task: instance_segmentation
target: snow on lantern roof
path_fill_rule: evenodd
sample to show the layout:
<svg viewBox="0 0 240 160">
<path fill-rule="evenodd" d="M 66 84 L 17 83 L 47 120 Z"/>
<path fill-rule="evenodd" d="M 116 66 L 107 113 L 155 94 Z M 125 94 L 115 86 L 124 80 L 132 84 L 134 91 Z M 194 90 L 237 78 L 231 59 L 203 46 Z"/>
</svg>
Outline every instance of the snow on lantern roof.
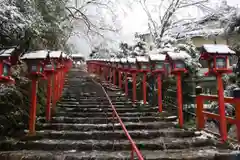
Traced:
<svg viewBox="0 0 240 160">
<path fill-rule="evenodd" d="M 23 59 L 27 60 L 28 58 L 28 60 L 41 59 L 46 59 L 49 54 L 49 51 L 47 50 L 38 50 L 40 51 L 35 51 L 24 54 L 21 59 Z"/>
<path fill-rule="evenodd" d="M 151 61 L 165 61 L 166 57 L 166 55 L 164 54 L 149 54 L 149 57 Z"/>
<path fill-rule="evenodd" d="M 81 54 L 72 54 L 71 56 L 74 58 L 82 58 L 85 57 Z"/>
<path fill-rule="evenodd" d="M 110 62 L 115 62 L 115 59 L 114 58 L 110 58 Z"/>
<path fill-rule="evenodd" d="M 120 59 L 119 58 L 115 58 L 115 62 L 120 62 Z"/>
<path fill-rule="evenodd" d="M 235 51 L 231 50 L 227 45 L 221 44 L 204 44 L 202 47 L 203 51 L 208 52 L 206 53 L 219 54 L 235 54 Z"/>
<path fill-rule="evenodd" d="M 136 63 L 136 58 L 131 57 L 127 57 L 127 61 L 130 63 Z"/>
<path fill-rule="evenodd" d="M 149 57 L 145 56 L 137 56 L 136 58 L 137 62 L 149 62 Z"/>
<path fill-rule="evenodd" d="M 120 61 L 122 63 L 127 63 L 127 58 L 121 58 Z"/>
<path fill-rule="evenodd" d="M 164 47 L 166 48 L 161 48 L 160 50 L 160 54 L 161 53 L 174 52 L 174 48 L 170 48 Z"/>
<path fill-rule="evenodd" d="M 188 53 L 184 51 L 179 51 L 181 52 L 168 52 L 167 55 L 173 60 L 183 60 L 191 58 L 191 57 Z"/>
<path fill-rule="evenodd" d="M 60 58 L 60 57 L 62 53 L 62 51 L 50 51 L 49 56 L 50 54 L 50 58 Z"/>
<path fill-rule="evenodd" d="M 9 49 L 4 49 L 0 50 L 0 57 L 7 57 L 11 56 L 12 52 L 14 52 L 15 48 L 11 48 Z"/>
</svg>

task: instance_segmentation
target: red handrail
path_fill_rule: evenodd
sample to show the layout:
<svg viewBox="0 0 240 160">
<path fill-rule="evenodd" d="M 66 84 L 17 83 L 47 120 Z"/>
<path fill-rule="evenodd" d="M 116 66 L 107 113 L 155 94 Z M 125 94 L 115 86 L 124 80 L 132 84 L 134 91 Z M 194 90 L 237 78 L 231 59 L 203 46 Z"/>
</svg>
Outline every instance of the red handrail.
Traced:
<svg viewBox="0 0 240 160">
<path fill-rule="evenodd" d="M 98 83 L 94 80 L 92 79 L 94 83 L 100 86 L 101 87 L 111 106 L 113 111 L 113 116 L 115 115 L 117 118 L 124 132 L 131 144 L 132 148 L 131 156 L 131 160 L 135 159 L 134 158 L 134 152 L 135 152 L 139 160 L 144 160 L 144 159 L 140 151 L 137 147 L 135 143 L 128 132 L 125 126 L 117 112 L 114 105 L 113 105 L 111 100 L 103 86 L 99 83 Z"/>
</svg>

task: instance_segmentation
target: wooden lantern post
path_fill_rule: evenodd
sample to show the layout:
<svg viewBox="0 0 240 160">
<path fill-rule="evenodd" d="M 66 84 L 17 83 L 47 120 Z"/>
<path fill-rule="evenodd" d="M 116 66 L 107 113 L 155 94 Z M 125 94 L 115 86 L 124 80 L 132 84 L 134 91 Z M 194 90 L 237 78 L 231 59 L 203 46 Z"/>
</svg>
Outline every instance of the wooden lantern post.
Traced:
<svg viewBox="0 0 240 160">
<path fill-rule="evenodd" d="M 104 71 L 104 60 L 102 59 L 99 60 L 100 72 L 100 77 L 101 77 L 105 78 Z"/>
<path fill-rule="evenodd" d="M 111 66 L 110 64 L 111 74 L 111 83 L 115 85 L 116 83 L 116 69 L 115 58 L 111 58 L 110 60 Z"/>
<path fill-rule="evenodd" d="M 122 66 L 122 70 L 125 76 L 125 90 L 124 88 L 125 92 L 125 96 L 128 96 L 128 68 L 127 59 L 126 58 L 122 58 L 121 61 Z"/>
<path fill-rule="evenodd" d="M 117 77 L 119 76 L 119 69 L 118 66 L 120 62 L 120 59 L 116 58 L 114 59 L 114 67 L 115 67 L 115 80 L 114 81 L 115 83 L 114 84 L 117 85 L 117 81 L 118 81 L 119 84 L 119 79 L 117 80 Z M 118 76 L 117 75 L 118 75 Z"/>
<path fill-rule="evenodd" d="M 181 77 L 182 73 L 186 73 L 187 72 L 186 67 L 184 61 L 185 59 L 189 59 L 192 57 L 185 52 L 183 51 L 179 51 L 181 52 L 168 52 L 166 56 L 166 61 L 169 61 L 171 66 L 171 74 L 174 74 L 176 76 L 177 84 L 177 95 L 178 113 L 179 123 L 179 127 L 182 128 L 184 123 L 183 114 L 183 110 L 182 93 L 182 82 Z"/>
<path fill-rule="evenodd" d="M 100 77 L 101 71 L 101 61 L 102 60 L 98 59 L 95 61 L 96 67 L 96 71 L 97 75 L 99 75 Z"/>
<path fill-rule="evenodd" d="M 150 70 L 149 59 L 149 57 L 145 56 L 137 56 L 136 59 L 138 66 L 138 72 L 139 72 L 143 74 L 143 78 L 142 82 L 143 86 L 143 101 L 145 105 L 147 102 L 147 88 L 146 83 L 147 85 L 147 74 Z"/>
<path fill-rule="evenodd" d="M 151 71 L 153 75 L 157 76 L 157 80 L 158 94 L 158 107 L 159 112 L 162 112 L 163 111 L 162 100 L 162 78 L 161 78 L 165 71 L 164 62 L 166 58 L 166 55 L 162 54 L 149 54 L 149 58 L 151 65 Z"/>
<path fill-rule="evenodd" d="M 24 54 L 22 58 L 21 59 L 25 61 L 27 63 L 28 69 L 29 77 L 32 81 L 32 86 L 31 103 L 30 112 L 29 127 L 29 131 L 28 135 L 31 136 L 35 135 L 35 125 L 36 119 L 37 101 L 37 92 L 38 80 L 45 77 L 44 72 L 44 63 L 43 63 L 47 58 L 49 55 L 49 51 L 45 50 L 40 50 L 42 51 L 29 52 L 31 53 Z"/>
<path fill-rule="evenodd" d="M 230 70 L 228 65 L 229 61 L 228 57 L 237 54 L 226 45 L 220 44 L 206 44 L 201 47 L 201 55 L 200 59 L 207 60 L 209 67 L 208 65 L 209 71 L 204 75 L 209 75 L 211 74 L 216 76 L 218 88 L 218 98 L 220 121 L 220 132 L 222 139 L 224 143 L 227 139 L 227 128 L 225 111 L 224 96 L 224 90 L 222 78 L 222 74 L 230 73 L 233 71 L 231 70 Z"/>
<path fill-rule="evenodd" d="M 132 102 L 135 103 L 137 99 L 136 91 L 137 89 L 136 90 L 136 85 L 137 71 L 136 58 L 128 57 L 127 60 L 129 67 L 128 65 L 129 69 L 130 74 L 131 72 L 132 80 L 132 95 L 133 93 L 132 97 L 133 95 L 132 99 Z"/>
<path fill-rule="evenodd" d="M 123 64 L 122 60 L 123 60 L 125 59 L 120 59 L 118 63 L 118 67 L 117 65 L 118 69 L 118 75 L 119 81 L 118 79 L 119 83 L 119 88 L 122 89 L 122 80 L 123 68 Z"/>
<path fill-rule="evenodd" d="M 51 119 L 51 105 L 52 89 L 52 77 L 54 73 L 55 70 L 54 65 L 50 58 L 50 56 L 48 57 L 47 58 L 44 63 L 44 72 L 47 77 L 48 82 L 47 87 L 47 97 L 45 113 L 46 119 L 49 123 Z"/>
<path fill-rule="evenodd" d="M 107 82 L 107 63 L 106 59 L 102 59 L 101 65 L 103 69 L 103 77 Z"/>
<path fill-rule="evenodd" d="M 63 82 L 63 80 L 62 73 L 64 69 L 63 62 L 64 64 L 62 54 L 61 52 L 61 56 L 58 58 L 54 58 L 53 60 L 55 68 L 54 77 L 54 88 L 52 104 L 52 113 L 55 114 L 56 110 L 56 106 L 57 102 L 59 99 L 61 95 L 61 86 Z"/>
<path fill-rule="evenodd" d="M 54 61 L 58 61 L 62 56 L 62 51 L 52 51 L 49 53 L 49 57 L 46 61 L 45 64 L 44 71 L 46 75 L 48 80 L 47 92 L 47 96 L 46 113 L 46 120 L 49 121 L 51 120 L 51 110 L 52 96 L 53 92 L 52 88 L 53 78 L 54 74 L 56 74 L 57 70 L 56 62 Z M 58 91 L 60 90 L 55 90 L 56 93 L 60 92 Z M 53 100 L 53 105 L 54 104 L 55 100 Z M 56 83 L 58 82 L 53 82 Z"/>
</svg>

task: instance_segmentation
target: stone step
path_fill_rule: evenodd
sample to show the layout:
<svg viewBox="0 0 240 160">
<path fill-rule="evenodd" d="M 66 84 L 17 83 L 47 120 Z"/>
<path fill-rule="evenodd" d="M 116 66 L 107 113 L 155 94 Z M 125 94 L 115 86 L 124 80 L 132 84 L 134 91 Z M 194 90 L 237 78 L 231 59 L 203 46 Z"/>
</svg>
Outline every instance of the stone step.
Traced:
<svg viewBox="0 0 240 160">
<path fill-rule="evenodd" d="M 63 151 L 68 150 L 85 151 L 93 150 L 106 151 L 114 151 L 127 150 L 131 150 L 131 146 L 128 140 L 91 140 L 93 139 L 85 140 L 76 140 L 54 139 L 40 139 L 42 140 L 28 141 L 18 141 L 8 140 L 0 142 L 0 148 L 6 151 L 15 150 L 34 150 L 55 151 Z M 180 139 L 176 138 L 172 138 L 163 137 L 159 138 L 139 140 L 135 140 L 137 147 L 142 150 L 155 150 L 178 149 L 184 149 L 196 147 L 201 147 L 221 145 L 210 139 L 202 139 L 201 137 L 191 138 L 182 138 Z"/>
<path fill-rule="evenodd" d="M 38 130 L 52 129 L 53 130 L 68 130 L 87 131 L 96 130 L 103 131 L 112 131 L 113 129 L 113 125 L 112 123 L 106 124 L 80 124 L 62 123 L 45 123 L 43 124 L 38 124 L 37 127 Z M 169 122 L 156 122 L 140 123 L 126 122 L 124 124 L 128 131 L 129 130 L 135 130 L 150 129 L 171 128 L 177 126 L 173 123 Z M 120 124 L 118 123 L 114 123 L 114 129 L 117 130 L 121 130 L 122 128 Z"/>
<path fill-rule="evenodd" d="M 109 151 L 109 152 L 93 150 L 91 151 L 84 151 L 76 152 L 76 150 L 67 150 L 63 152 L 50 151 L 34 150 L 25 151 L 0 152 L 0 159 L 7 160 L 21 160 L 19 159 L 26 160 L 24 159 L 31 160 L 91 160 L 130 160 L 131 151 Z M 229 160 L 240 159 L 239 152 L 235 151 L 223 150 L 223 149 L 216 151 L 216 147 L 204 147 L 202 148 L 195 148 L 179 150 L 166 150 L 168 151 L 157 150 L 153 151 L 149 150 L 143 150 L 142 153 L 145 160 Z M 136 154 L 134 159 L 137 159 Z M 238 155 L 235 154 L 238 153 Z"/>
<path fill-rule="evenodd" d="M 72 107 L 66 106 L 59 106 L 58 111 L 73 112 L 104 112 L 111 112 L 112 110 L 111 106 L 102 105 L 96 106 L 84 107 L 80 105 L 78 106 L 74 106 L 76 107 L 70 106 Z M 124 106 L 116 105 L 115 107 L 118 113 L 133 112 L 156 112 L 154 113 L 158 112 L 157 108 L 135 108 L 131 106 Z"/>
<path fill-rule="evenodd" d="M 95 94 L 81 95 L 81 93 L 78 93 L 77 96 L 74 92 L 74 94 L 67 94 L 66 92 L 64 96 L 63 94 L 63 99 L 64 101 L 68 101 L 73 99 L 77 99 L 75 98 L 79 99 L 77 100 L 81 99 L 79 100 L 84 99 L 82 100 L 87 99 L 97 99 L 106 100 L 107 98 L 104 94 L 100 96 L 99 96 Z M 127 97 L 123 94 L 118 94 L 120 95 L 114 94 L 116 95 L 110 95 L 108 96 L 112 99 L 125 99 L 125 100 L 129 98 Z M 73 91 L 75 88 L 74 86 Z"/>
<path fill-rule="evenodd" d="M 110 131 L 99 131 L 95 130 L 87 131 L 76 131 L 62 130 L 58 131 L 54 130 L 41 130 L 36 132 L 36 136 L 30 137 L 26 136 L 20 140 L 36 140 L 45 138 L 50 139 L 55 139 L 76 140 L 85 140 L 89 139 L 96 140 L 115 140 L 122 139 L 126 140 L 126 136 L 124 132 L 125 131 L 120 130 Z M 167 129 L 151 130 L 145 130 L 129 131 L 129 133 L 134 140 L 139 139 L 157 138 L 162 137 L 168 137 L 183 138 L 199 136 L 200 134 L 196 132 L 190 131 L 184 131 L 179 129 L 171 128 Z M 24 132 L 28 133 L 28 129 Z"/>
<path fill-rule="evenodd" d="M 84 112 L 80 113 L 70 112 L 59 111 L 58 113 L 57 111 L 57 116 L 61 116 L 76 117 L 86 117 L 84 118 L 91 117 L 112 117 L 112 112 L 105 112 L 107 113 L 101 112 L 94 112 L 88 113 L 90 112 L 82 113 Z M 135 117 L 152 116 L 157 116 L 158 113 L 154 112 L 139 112 L 137 113 L 128 112 L 124 113 L 118 113 L 118 114 L 120 117 L 125 116 Z"/>
<path fill-rule="evenodd" d="M 112 118 L 96 117 L 81 118 L 79 117 L 71 117 L 63 116 L 61 117 L 52 117 L 51 123 L 82 123 L 87 124 L 85 123 L 92 124 L 105 124 L 110 123 L 112 122 Z M 150 116 L 140 117 L 123 117 L 125 116 L 121 117 L 121 118 L 123 122 L 146 122 L 163 121 L 169 121 L 167 122 L 175 121 L 177 120 L 177 116 L 163 117 L 154 117 Z M 39 116 L 38 121 L 44 123 L 46 122 L 45 117 L 40 117 Z"/>
<path fill-rule="evenodd" d="M 85 101 L 79 101 L 75 100 L 77 101 L 71 101 L 67 102 L 61 101 L 57 103 L 60 105 L 80 105 L 78 104 L 84 105 L 82 104 L 87 104 L 91 103 L 92 105 L 105 104 L 109 105 L 109 101 L 89 101 L 91 100 L 87 101 L 83 100 Z M 132 102 L 128 101 L 119 102 L 121 101 L 114 101 L 116 102 L 111 102 L 115 105 L 132 105 Z"/>
<path fill-rule="evenodd" d="M 102 107 L 106 108 L 107 107 L 111 108 L 111 105 L 108 103 L 100 102 L 92 103 L 94 102 L 80 103 L 76 102 L 75 104 L 59 103 L 57 105 L 58 107 L 62 107 L 77 108 L 93 108 Z M 128 103 L 125 104 L 121 103 L 115 104 L 117 103 L 111 103 L 117 108 L 131 108 L 135 109 L 133 108 L 150 109 L 155 108 L 155 109 L 159 108 L 156 106 L 144 105 L 140 105 Z"/>
<path fill-rule="evenodd" d="M 98 101 L 96 102 L 101 101 L 107 101 L 109 100 L 105 97 L 93 97 L 95 96 L 89 97 L 80 97 L 76 96 L 74 97 L 70 97 L 66 99 L 64 98 L 66 96 L 62 96 L 64 97 L 61 99 L 62 102 L 66 102 L 79 101 L 79 102 L 84 101 L 94 101 L 94 102 Z M 130 99 L 126 98 L 127 97 L 118 98 L 114 98 L 110 97 L 113 102 L 118 101 L 129 101 L 130 103 Z"/>
</svg>

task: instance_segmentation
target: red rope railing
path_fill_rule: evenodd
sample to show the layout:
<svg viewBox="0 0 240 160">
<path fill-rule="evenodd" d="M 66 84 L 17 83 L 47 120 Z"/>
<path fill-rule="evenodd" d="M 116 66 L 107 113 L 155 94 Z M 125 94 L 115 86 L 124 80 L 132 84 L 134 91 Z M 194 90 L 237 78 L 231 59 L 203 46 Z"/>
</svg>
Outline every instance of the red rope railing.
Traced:
<svg viewBox="0 0 240 160">
<path fill-rule="evenodd" d="M 134 152 L 135 152 L 139 160 L 144 160 L 144 159 L 140 151 L 137 147 L 135 143 L 128 132 L 125 126 L 117 112 L 114 105 L 113 105 L 111 100 L 103 86 L 99 83 L 97 83 L 97 82 L 93 80 L 93 82 L 101 87 L 104 93 L 112 108 L 113 112 L 113 119 L 115 115 L 115 117 L 116 117 L 122 128 L 126 136 L 131 144 L 132 148 L 131 155 L 131 160 L 134 160 Z"/>
</svg>

